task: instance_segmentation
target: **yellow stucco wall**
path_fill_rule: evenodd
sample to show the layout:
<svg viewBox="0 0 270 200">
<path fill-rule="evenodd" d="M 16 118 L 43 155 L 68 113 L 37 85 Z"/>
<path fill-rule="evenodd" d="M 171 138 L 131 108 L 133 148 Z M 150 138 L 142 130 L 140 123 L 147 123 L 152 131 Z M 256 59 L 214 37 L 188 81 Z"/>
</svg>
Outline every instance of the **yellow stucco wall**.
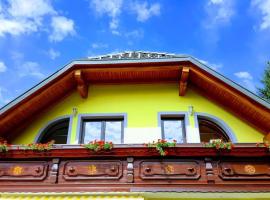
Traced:
<svg viewBox="0 0 270 200">
<path fill-rule="evenodd" d="M 190 193 L 184 192 L 179 193 L 173 192 L 154 192 L 156 193 L 148 192 L 119 192 L 101 193 L 103 192 L 97 193 L 78 192 L 60 193 L 51 193 L 46 192 L 42 193 L 0 193 L 0 199 L 7 200 L 29 200 L 27 199 L 36 200 L 78 200 L 76 199 L 85 200 L 89 199 L 94 200 L 188 200 L 213 200 L 217 199 L 224 200 L 241 200 L 239 199 L 248 200 L 270 200 L 270 193 L 265 192 L 263 193 L 257 193 L 253 192 L 247 193 L 242 193 L 240 192 L 236 193 L 230 192 L 231 193 L 213 192 L 209 193 L 205 192 L 204 193 L 200 192 L 188 192 Z"/>
<path fill-rule="evenodd" d="M 158 112 L 168 111 L 173 112 L 188 111 L 188 106 L 193 105 L 195 112 L 201 112 L 210 114 L 224 120 L 236 135 L 238 142 L 261 142 L 264 135 L 222 108 L 218 105 L 210 101 L 206 98 L 200 95 L 193 89 L 189 88 L 185 96 L 181 98 L 178 94 L 178 84 L 133 84 L 129 85 L 91 85 L 89 88 L 89 97 L 86 99 L 82 99 L 76 91 L 42 115 L 27 127 L 20 136 L 13 141 L 14 144 L 28 143 L 32 142 L 39 131 L 48 122 L 64 115 L 71 115 L 73 106 L 74 107 L 78 108 L 78 114 L 85 113 L 83 114 L 106 113 L 127 113 L 128 128 L 143 127 L 158 127 Z M 78 117 L 73 117 L 71 143 L 74 143 L 77 129 Z M 194 117 L 190 116 L 189 118 L 191 126 L 194 126 Z"/>
</svg>

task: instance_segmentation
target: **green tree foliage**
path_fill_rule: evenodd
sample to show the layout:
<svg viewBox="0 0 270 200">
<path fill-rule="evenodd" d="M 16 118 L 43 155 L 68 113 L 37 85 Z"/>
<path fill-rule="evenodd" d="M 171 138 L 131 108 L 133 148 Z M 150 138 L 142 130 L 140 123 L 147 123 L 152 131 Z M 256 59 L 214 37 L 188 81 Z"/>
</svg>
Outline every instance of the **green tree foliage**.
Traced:
<svg viewBox="0 0 270 200">
<path fill-rule="evenodd" d="M 265 68 L 263 79 L 261 81 L 263 84 L 263 88 L 259 88 L 259 95 L 263 98 L 270 102 L 270 62 L 268 62 L 266 69 Z"/>
</svg>

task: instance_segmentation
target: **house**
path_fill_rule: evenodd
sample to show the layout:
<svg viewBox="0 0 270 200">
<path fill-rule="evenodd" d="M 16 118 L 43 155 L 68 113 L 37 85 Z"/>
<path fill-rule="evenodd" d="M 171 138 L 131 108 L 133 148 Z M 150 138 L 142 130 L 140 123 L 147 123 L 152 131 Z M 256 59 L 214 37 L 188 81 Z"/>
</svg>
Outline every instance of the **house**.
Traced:
<svg viewBox="0 0 270 200">
<path fill-rule="evenodd" d="M 13 199 L 34 197 L 39 198 L 48 197 L 54 199 L 68 198 L 137 199 L 177 199 L 196 198 L 200 199 L 215 198 L 270 198 L 270 173 L 268 141 L 270 137 L 270 104 L 249 91 L 228 79 L 191 56 L 152 52 L 134 51 L 88 58 L 73 61 L 5 106 L 0 111 L 0 137 L 12 144 L 8 151 L 0 153 L 0 190 L 2 198 Z M 95 140 L 103 140 L 114 143 L 112 150 L 93 151 L 81 146 Z M 171 144 L 177 143 L 175 147 L 165 148 L 166 156 L 161 156 L 155 148 L 143 145 L 159 139 L 165 139 Z M 31 143 L 46 143 L 52 140 L 56 141 L 52 149 L 45 151 L 25 150 L 25 145 Z M 219 149 L 215 142 L 219 145 L 230 145 L 225 149 Z M 259 141 L 263 144 L 256 145 Z"/>
</svg>

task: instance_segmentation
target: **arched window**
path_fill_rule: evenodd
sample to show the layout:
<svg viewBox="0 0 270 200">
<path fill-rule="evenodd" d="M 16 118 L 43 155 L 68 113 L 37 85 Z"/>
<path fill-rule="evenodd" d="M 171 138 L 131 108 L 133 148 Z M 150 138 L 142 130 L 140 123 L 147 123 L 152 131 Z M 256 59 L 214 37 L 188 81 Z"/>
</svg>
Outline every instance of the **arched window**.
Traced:
<svg viewBox="0 0 270 200">
<path fill-rule="evenodd" d="M 201 142 L 208 142 L 212 139 L 222 139 L 222 141 L 227 142 L 231 141 L 230 140 L 229 136 L 226 134 L 225 130 L 220 127 L 219 125 L 212 121 L 208 119 L 202 118 L 198 118 L 199 128 L 200 134 L 200 138 Z"/>
<path fill-rule="evenodd" d="M 54 121 L 45 127 L 41 132 L 37 141 L 37 142 L 42 143 L 46 143 L 52 140 L 56 141 L 55 142 L 55 144 L 66 144 L 69 130 L 69 126 L 70 118 L 63 118 Z"/>
</svg>

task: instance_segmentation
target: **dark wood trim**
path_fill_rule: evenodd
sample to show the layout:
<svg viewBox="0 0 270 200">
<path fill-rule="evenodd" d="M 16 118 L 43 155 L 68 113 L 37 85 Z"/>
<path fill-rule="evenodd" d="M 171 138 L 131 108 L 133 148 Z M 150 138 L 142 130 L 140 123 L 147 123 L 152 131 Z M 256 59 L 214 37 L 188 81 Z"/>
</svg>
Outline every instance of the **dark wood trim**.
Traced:
<svg viewBox="0 0 270 200">
<path fill-rule="evenodd" d="M 68 145 L 63 145 L 63 148 L 58 148 L 62 145 L 54 145 L 54 149 L 49 151 L 41 152 L 29 150 L 20 150 L 18 146 L 12 149 L 5 153 L 0 153 L 0 160 L 5 159 L 27 159 L 36 158 L 40 159 L 49 158 L 81 158 L 112 157 L 160 157 L 159 153 L 153 148 L 144 147 L 143 145 L 116 145 L 112 150 L 108 151 L 95 152 L 88 150 L 83 147 L 79 145 L 73 145 L 69 148 Z M 175 157 L 173 156 L 182 157 L 220 157 L 218 156 L 227 157 L 231 156 L 236 157 L 270 157 L 270 151 L 265 148 L 256 147 L 256 144 L 236 144 L 234 148 L 231 151 L 227 150 L 217 150 L 213 148 L 206 148 L 201 144 L 178 144 L 177 147 L 172 148 L 168 148 L 168 157 Z"/>
<path fill-rule="evenodd" d="M 83 74 L 81 70 L 76 70 L 74 73 L 74 77 L 76 81 L 77 85 L 77 90 L 81 97 L 83 98 L 87 98 L 88 96 L 88 85 L 84 78 Z"/>
<path fill-rule="evenodd" d="M 181 71 L 181 75 L 179 83 L 179 96 L 184 96 L 187 90 L 188 81 L 189 73 L 190 68 L 188 67 L 183 67 Z"/>
<path fill-rule="evenodd" d="M 97 83 L 101 84 L 112 83 L 133 83 L 180 82 L 179 72 L 181 68 L 189 66 L 188 80 L 188 84 L 196 87 L 204 95 L 213 99 L 229 111 L 237 115 L 242 119 L 267 135 L 270 129 L 270 110 L 239 91 L 233 88 L 221 80 L 214 77 L 208 73 L 189 62 L 183 62 L 159 63 L 114 64 L 102 65 L 75 65 L 56 79 L 50 82 L 23 100 L 18 104 L 0 115 L 0 136 L 10 138 L 28 124 L 42 112 L 58 102 L 67 94 L 77 88 L 83 97 L 87 97 L 87 84 Z M 74 78 L 74 72 L 79 69 L 78 79 Z M 18 131 L 15 130 L 17 127 Z"/>
<path fill-rule="evenodd" d="M 268 149 L 264 148 L 255 147 L 255 144 L 237 144 L 231 151 L 205 148 L 200 144 L 183 144 L 173 148 L 168 148 L 169 156 L 161 157 L 154 148 L 150 149 L 141 145 L 116 145 L 112 151 L 92 152 L 78 145 L 63 145 L 61 149 L 60 145 L 54 145 L 55 148 L 47 152 L 39 152 L 19 150 L 15 147 L 6 153 L 0 153 L 0 192 L 270 192 L 270 167 L 269 169 L 270 154 Z"/>
</svg>

